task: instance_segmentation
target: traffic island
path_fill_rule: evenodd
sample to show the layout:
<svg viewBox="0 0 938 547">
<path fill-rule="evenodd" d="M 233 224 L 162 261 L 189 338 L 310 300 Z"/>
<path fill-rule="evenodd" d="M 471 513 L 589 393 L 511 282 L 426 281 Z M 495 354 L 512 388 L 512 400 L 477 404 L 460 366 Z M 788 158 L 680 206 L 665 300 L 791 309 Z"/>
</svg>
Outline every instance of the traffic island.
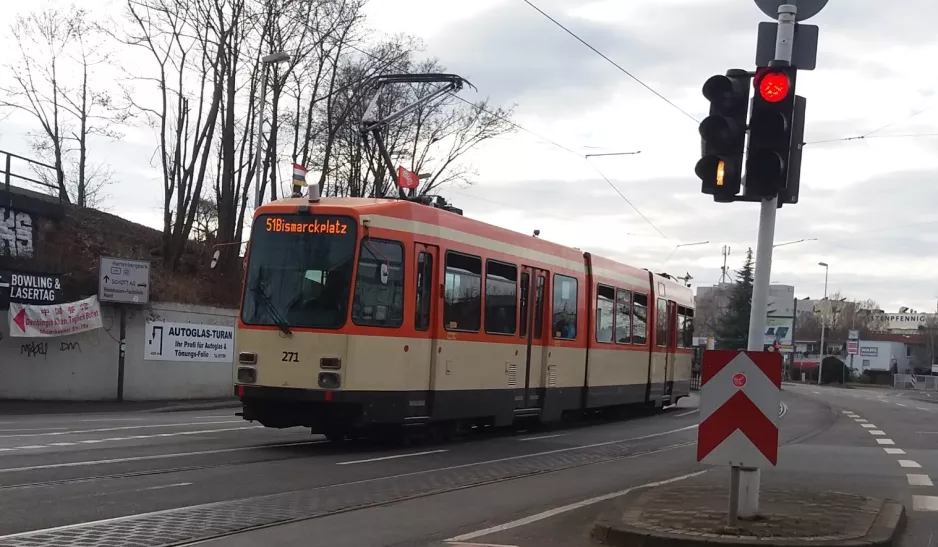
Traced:
<svg viewBox="0 0 938 547">
<path fill-rule="evenodd" d="M 766 489 L 761 492 L 760 517 L 753 520 L 738 520 L 735 527 L 727 527 L 728 492 L 725 486 L 678 486 L 637 492 L 622 499 L 616 506 L 600 516 L 592 531 L 592 538 L 601 544 L 616 547 L 701 547 L 705 545 L 748 545 L 775 546 L 810 545 L 871 547 L 892 545 L 898 538 L 905 521 L 905 511 L 902 505 L 894 501 L 836 492 L 819 492 L 789 489 Z"/>
</svg>

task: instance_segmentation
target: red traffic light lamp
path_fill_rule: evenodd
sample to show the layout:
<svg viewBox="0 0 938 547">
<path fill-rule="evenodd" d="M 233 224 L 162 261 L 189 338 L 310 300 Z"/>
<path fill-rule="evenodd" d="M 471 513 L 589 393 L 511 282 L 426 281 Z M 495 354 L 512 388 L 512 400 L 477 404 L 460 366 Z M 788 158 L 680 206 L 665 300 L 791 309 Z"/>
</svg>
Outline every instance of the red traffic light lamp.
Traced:
<svg viewBox="0 0 938 547">
<path fill-rule="evenodd" d="M 750 198 L 771 199 L 786 189 L 788 178 L 792 144 L 795 98 L 796 68 L 788 65 L 759 68 L 752 81 L 756 91 L 753 101 L 749 125 L 748 154 L 746 164 L 746 187 L 744 195 Z"/>
<path fill-rule="evenodd" d="M 791 82 L 786 72 L 776 71 L 769 69 L 756 74 L 755 81 L 761 98 L 765 101 L 771 103 L 777 103 L 787 99 L 791 86 Z"/>
</svg>

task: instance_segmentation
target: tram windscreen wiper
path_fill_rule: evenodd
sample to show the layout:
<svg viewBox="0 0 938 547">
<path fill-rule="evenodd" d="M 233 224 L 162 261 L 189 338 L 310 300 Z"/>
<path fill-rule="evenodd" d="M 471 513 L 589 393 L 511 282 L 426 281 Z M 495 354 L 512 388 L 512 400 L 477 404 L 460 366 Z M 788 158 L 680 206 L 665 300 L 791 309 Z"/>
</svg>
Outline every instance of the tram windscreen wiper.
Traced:
<svg viewBox="0 0 938 547">
<path fill-rule="evenodd" d="M 260 295 L 262 300 L 268 309 L 274 322 L 283 333 L 290 335 L 293 333 L 292 332 L 287 321 L 272 302 L 264 290 L 259 286 L 255 286 L 251 290 Z"/>
</svg>

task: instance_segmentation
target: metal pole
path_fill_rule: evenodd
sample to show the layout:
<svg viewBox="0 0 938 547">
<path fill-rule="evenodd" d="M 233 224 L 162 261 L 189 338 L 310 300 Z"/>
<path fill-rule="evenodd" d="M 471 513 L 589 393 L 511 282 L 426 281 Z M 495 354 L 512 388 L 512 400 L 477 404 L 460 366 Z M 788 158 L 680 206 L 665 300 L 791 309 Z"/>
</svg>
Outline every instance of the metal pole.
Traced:
<svg viewBox="0 0 938 547">
<path fill-rule="evenodd" d="M 823 362 L 825 351 L 825 337 L 826 319 L 822 305 L 821 316 L 821 323 L 820 358 L 818 380 L 818 385 L 821 385 L 822 381 Z M 821 303 L 826 302 L 827 296 L 829 266 L 825 266 L 825 273 L 824 296 Z"/>
<path fill-rule="evenodd" d="M 124 398 L 125 365 L 126 343 L 126 305 L 119 304 L 120 311 L 119 326 L 119 352 L 118 367 L 117 390 L 117 402 L 123 402 Z"/>
<path fill-rule="evenodd" d="M 740 472 L 740 468 L 732 465 L 731 470 L 729 507 L 728 512 L 728 519 L 727 523 L 729 527 L 736 527 L 738 516 L 739 494 Z"/>
<path fill-rule="evenodd" d="M 748 345 L 749 351 L 763 351 L 768 291 L 770 282 L 772 255 L 774 240 L 778 197 L 762 201 L 758 233 Z M 756 468 L 740 468 L 740 476 L 738 492 L 739 500 L 739 518 L 752 518 L 758 515 L 760 470 Z M 791 62 L 797 11 L 797 6 L 786 4 L 778 7 L 778 25 L 775 56 L 776 60 Z"/>
<path fill-rule="evenodd" d="M 257 141 L 255 155 L 255 172 L 254 176 L 255 186 L 255 208 L 259 208 L 262 204 L 261 184 L 263 175 L 261 161 L 262 156 L 263 134 L 262 130 L 266 96 L 266 68 L 267 64 L 261 61 L 261 78 L 260 93 L 257 101 L 258 105 L 257 123 L 256 127 Z"/>
</svg>

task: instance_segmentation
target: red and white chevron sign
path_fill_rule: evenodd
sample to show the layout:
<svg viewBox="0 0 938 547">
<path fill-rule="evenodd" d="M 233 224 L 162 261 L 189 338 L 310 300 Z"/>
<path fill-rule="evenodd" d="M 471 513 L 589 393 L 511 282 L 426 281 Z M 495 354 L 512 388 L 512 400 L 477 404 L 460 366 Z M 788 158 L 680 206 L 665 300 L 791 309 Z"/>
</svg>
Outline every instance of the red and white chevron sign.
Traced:
<svg viewBox="0 0 938 547">
<path fill-rule="evenodd" d="M 700 422 L 698 430 L 697 461 L 706 464 L 757 468 L 777 465 L 778 432 L 782 363 L 782 354 L 773 352 L 708 350 L 703 353 L 701 372 L 700 405 Z"/>
</svg>

